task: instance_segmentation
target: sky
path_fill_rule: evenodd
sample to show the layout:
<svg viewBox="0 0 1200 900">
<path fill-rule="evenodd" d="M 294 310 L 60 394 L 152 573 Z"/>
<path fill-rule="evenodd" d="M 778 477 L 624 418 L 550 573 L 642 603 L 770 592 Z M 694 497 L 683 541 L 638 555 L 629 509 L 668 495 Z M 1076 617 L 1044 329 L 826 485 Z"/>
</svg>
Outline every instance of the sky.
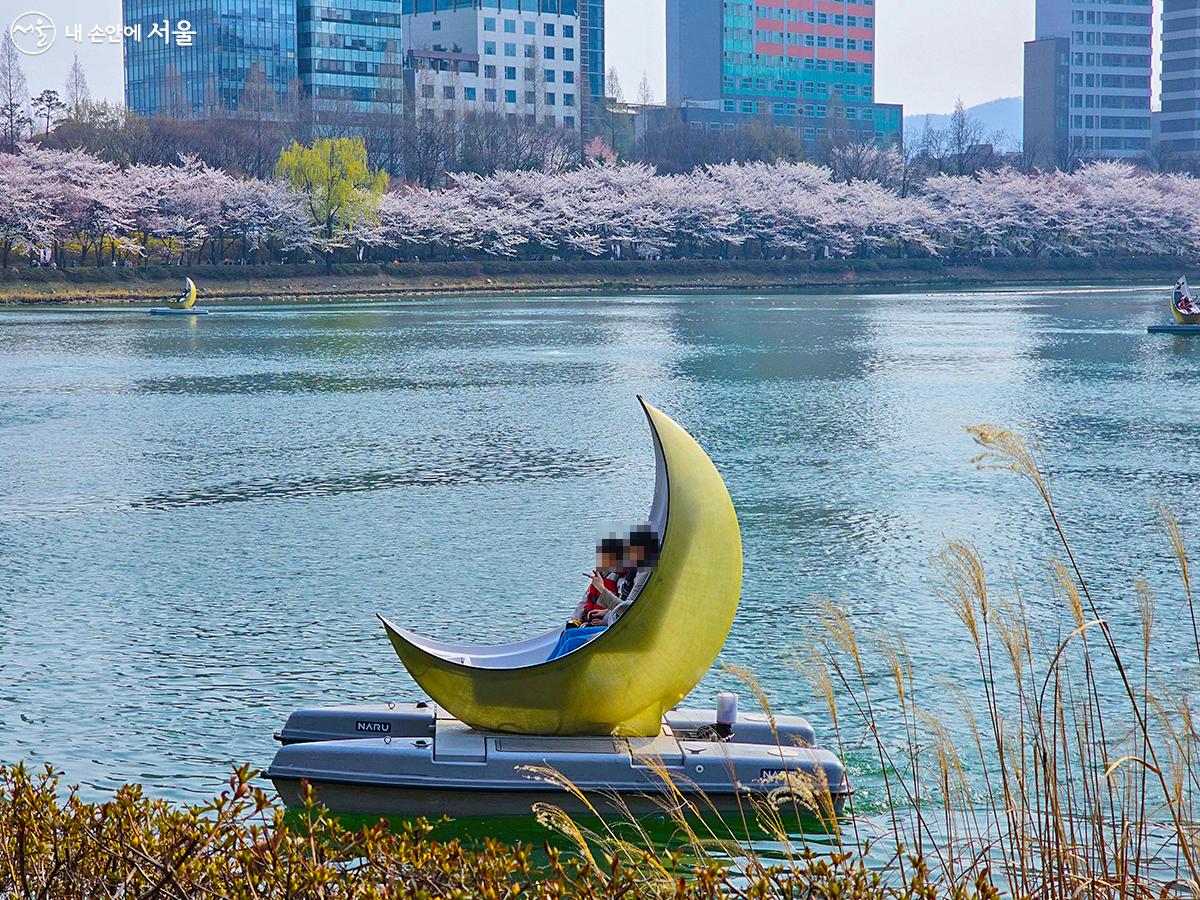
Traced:
<svg viewBox="0 0 1200 900">
<path fill-rule="evenodd" d="M 960 97 L 967 106 L 1021 94 L 1023 42 L 1032 37 L 1035 0 L 877 0 L 877 100 L 904 103 L 907 114 L 949 112 Z M 53 46 L 40 56 L 23 58 L 32 94 L 48 86 L 61 91 L 73 54 L 77 52 L 86 69 L 93 97 L 120 100 L 123 93 L 120 44 L 91 44 L 86 33 L 94 26 L 120 25 L 121 0 L 1 0 L 0 7 L 5 29 L 16 16 L 28 11 L 44 12 L 55 20 L 58 36 Z M 665 98 L 664 0 L 607 0 L 607 50 L 609 64 L 617 67 L 627 99 L 636 99 L 643 74 L 647 76 L 657 99 Z M 82 25 L 83 37 L 79 44 L 65 35 L 68 27 Z"/>
</svg>

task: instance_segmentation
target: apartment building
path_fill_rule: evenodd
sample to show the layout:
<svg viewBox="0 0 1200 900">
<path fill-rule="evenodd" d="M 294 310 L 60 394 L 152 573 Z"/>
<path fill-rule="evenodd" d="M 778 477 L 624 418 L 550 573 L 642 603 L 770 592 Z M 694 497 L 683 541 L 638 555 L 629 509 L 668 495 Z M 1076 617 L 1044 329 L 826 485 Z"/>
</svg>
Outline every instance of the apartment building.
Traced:
<svg viewBox="0 0 1200 900">
<path fill-rule="evenodd" d="M 487 112 L 524 117 L 528 122 L 580 130 L 588 87 L 583 78 L 582 39 L 579 6 L 576 0 L 403 0 L 407 92 L 414 114 L 459 114 Z"/>
<path fill-rule="evenodd" d="M 1152 0 L 1036 0 L 1036 39 L 1025 44 L 1025 149 L 1041 166 L 1068 165 L 1074 160 L 1092 158 L 1140 158 L 1148 153 L 1151 142 L 1151 70 Z"/>
<path fill-rule="evenodd" d="M 1195 156 L 1200 153 L 1200 0 L 1163 0 L 1162 21 L 1162 38 L 1161 107 L 1159 140 L 1168 157 Z"/>
</svg>

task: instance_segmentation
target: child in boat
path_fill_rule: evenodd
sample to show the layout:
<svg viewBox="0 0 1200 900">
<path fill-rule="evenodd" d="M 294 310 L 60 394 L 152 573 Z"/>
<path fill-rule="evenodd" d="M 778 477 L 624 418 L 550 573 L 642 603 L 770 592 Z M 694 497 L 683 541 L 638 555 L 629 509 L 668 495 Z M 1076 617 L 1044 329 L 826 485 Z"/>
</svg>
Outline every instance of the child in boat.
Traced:
<svg viewBox="0 0 1200 900">
<path fill-rule="evenodd" d="M 600 625 L 607 613 L 621 603 L 618 593 L 620 575 L 626 551 L 625 541 L 610 537 L 600 541 L 596 548 L 596 566 L 591 573 L 583 573 L 590 581 L 584 596 L 574 611 L 573 622 L 583 626 Z"/>
<path fill-rule="evenodd" d="M 605 630 L 604 620 L 611 610 L 621 603 L 618 595 L 620 571 L 625 557 L 626 545 L 624 541 L 611 537 L 602 540 L 596 547 L 596 566 L 591 573 L 583 573 L 589 580 L 589 585 L 584 597 L 576 607 L 572 620 L 568 623 L 547 660 L 556 659 L 583 645 Z"/>
</svg>

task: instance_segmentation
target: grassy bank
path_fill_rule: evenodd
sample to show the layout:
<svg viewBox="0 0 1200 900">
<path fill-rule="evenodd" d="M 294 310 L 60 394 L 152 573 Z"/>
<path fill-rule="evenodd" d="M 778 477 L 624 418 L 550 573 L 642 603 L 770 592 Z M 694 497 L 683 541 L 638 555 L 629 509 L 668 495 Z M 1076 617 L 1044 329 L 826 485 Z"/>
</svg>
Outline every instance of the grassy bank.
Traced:
<svg viewBox="0 0 1200 900">
<path fill-rule="evenodd" d="M 516 261 L 493 259 L 474 261 L 336 265 L 327 271 L 323 265 L 219 266 L 10 270 L 0 276 L 0 303 L 25 304 L 153 303 L 177 294 L 185 273 L 202 285 L 206 301 L 250 297 L 284 298 L 388 295 L 426 295 L 489 292 L 610 292 L 713 289 L 737 291 L 797 288 L 880 289 L 927 286 L 940 288 L 977 287 L 1030 282 L 1072 284 L 1118 283 L 1132 278 L 1171 285 L 1182 272 L 1182 263 L 1174 258 L 1121 259 L 992 259 L 957 265 L 933 259 L 813 260 Z"/>
</svg>

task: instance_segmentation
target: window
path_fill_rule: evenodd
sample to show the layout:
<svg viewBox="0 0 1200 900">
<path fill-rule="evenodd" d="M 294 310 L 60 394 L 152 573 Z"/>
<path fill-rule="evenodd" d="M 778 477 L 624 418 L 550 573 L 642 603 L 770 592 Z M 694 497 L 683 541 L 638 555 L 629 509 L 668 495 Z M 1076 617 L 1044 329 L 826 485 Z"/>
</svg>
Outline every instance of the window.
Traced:
<svg viewBox="0 0 1200 900">
<path fill-rule="evenodd" d="M 485 88 L 484 95 L 486 102 L 496 102 L 497 98 L 497 91 L 493 88 Z"/>
<path fill-rule="evenodd" d="M 546 23 L 543 28 L 544 36 L 549 37 L 555 37 L 555 25 L 552 23 Z"/>
<path fill-rule="evenodd" d="M 434 85 L 430 84 L 421 84 L 421 93 L 423 98 L 430 99 L 434 98 Z"/>
<path fill-rule="evenodd" d="M 524 94 L 525 104 L 531 106 L 536 103 L 536 91 L 526 91 Z"/>
<path fill-rule="evenodd" d="M 517 55 L 516 44 L 514 43 L 504 43 L 504 55 L 507 57 L 514 57 Z"/>
<path fill-rule="evenodd" d="M 432 31 L 440 31 L 442 27 L 442 22 L 439 20 L 434 20 L 432 23 Z"/>
<path fill-rule="evenodd" d="M 516 21 L 511 19 L 504 19 L 504 33 L 515 34 L 516 32 Z"/>
<path fill-rule="evenodd" d="M 517 101 L 517 94 L 516 90 L 505 90 L 505 102 L 508 103 L 515 104 Z"/>
<path fill-rule="evenodd" d="M 563 93 L 563 105 L 567 107 L 573 107 L 575 104 L 575 95 L 570 93 Z"/>
<path fill-rule="evenodd" d="M 545 101 L 548 106 L 556 106 L 556 97 L 555 93 L 551 92 L 547 92 L 545 95 Z"/>
<path fill-rule="evenodd" d="M 490 79 L 495 79 L 497 76 L 497 67 L 494 65 L 484 65 L 484 77 Z"/>
<path fill-rule="evenodd" d="M 524 81 L 535 81 L 537 77 L 536 69 L 530 67 L 524 68 Z"/>
<path fill-rule="evenodd" d="M 543 49 L 543 57 L 546 59 L 551 60 L 555 59 L 556 51 L 553 46 L 548 46 Z"/>
<path fill-rule="evenodd" d="M 572 129 L 576 128 L 575 119 L 573 116 L 565 116 L 563 120 L 563 124 L 565 128 Z"/>
<path fill-rule="evenodd" d="M 544 78 L 546 83 L 550 84 L 555 83 L 556 79 L 556 71 L 552 69 L 545 69 L 544 72 Z"/>
<path fill-rule="evenodd" d="M 456 90 L 454 86 L 447 85 L 443 87 L 443 98 L 447 100 L 454 100 L 456 97 Z"/>
<path fill-rule="evenodd" d="M 563 25 L 563 37 L 567 39 L 574 39 L 574 26 L 570 25 Z"/>
<path fill-rule="evenodd" d="M 523 22 L 523 33 L 526 35 L 535 35 L 535 23 L 532 21 L 526 20 L 528 21 Z"/>
<path fill-rule="evenodd" d="M 484 51 L 485 55 L 496 55 L 496 43 L 493 41 L 484 41 Z"/>
<path fill-rule="evenodd" d="M 468 102 L 472 102 L 476 101 L 476 88 L 472 87 L 464 87 L 463 92 L 463 99 Z"/>
<path fill-rule="evenodd" d="M 507 80 L 517 80 L 517 71 L 515 66 L 506 66 L 504 69 L 504 78 Z"/>
<path fill-rule="evenodd" d="M 562 74 L 563 74 L 563 83 L 568 84 L 575 84 L 575 74 L 573 70 L 564 70 Z"/>
<path fill-rule="evenodd" d="M 493 17 L 488 17 L 484 19 L 484 32 L 496 32 L 496 19 Z"/>
<path fill-rule="evenodd" d="M 536 55 L 535 46 L 530 44 L 526 44 L 523 51 L 525 59 L 534 59 Z"/>
<path fill-rule="evenodd" d="M 573 48 L 562 48 L 562 59 L 569 62 L 575 60 L 575 52 Z M 552 56 L 547 58 L 553 58 Z"/>
</svg>

